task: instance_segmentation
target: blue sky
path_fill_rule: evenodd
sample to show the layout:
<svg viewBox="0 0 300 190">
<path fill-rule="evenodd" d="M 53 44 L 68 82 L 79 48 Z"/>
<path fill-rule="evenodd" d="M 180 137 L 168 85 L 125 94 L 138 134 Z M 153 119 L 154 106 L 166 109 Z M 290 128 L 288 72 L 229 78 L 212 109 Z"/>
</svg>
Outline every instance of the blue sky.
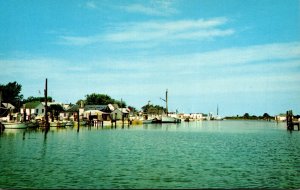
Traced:
<svg viewBox="0 0 300 190">
<path fill-rule="evenodd" d="M 220 115 L 242 115 L 246 113 L 260 115 L 266 112 L 273 115 L 292 109 L 296 113 L 300 113 L 300 0 L 277 1 L 271 0 L 187 0 L 162 1 L 88 0 L 50 0 L 0 1 L 0 84 L 16 81 L 22 85 L 22 92 L 26 98 L 30 96 L 40 96 L 39 91 L 43 92 L 45 78 L 48 78 L 49 93 L 57 102 L 74 103 L 92 92 L 107 94 L 116 99 L 122 99 L 131 105 L 139 109 L 150 100 L 152 104 L 165 105 L 160 97 L 164 98 L 165 90 L 169 90 L 169 111 L 209 113 L 215 112 L 219 104 Z"/>
</svg>

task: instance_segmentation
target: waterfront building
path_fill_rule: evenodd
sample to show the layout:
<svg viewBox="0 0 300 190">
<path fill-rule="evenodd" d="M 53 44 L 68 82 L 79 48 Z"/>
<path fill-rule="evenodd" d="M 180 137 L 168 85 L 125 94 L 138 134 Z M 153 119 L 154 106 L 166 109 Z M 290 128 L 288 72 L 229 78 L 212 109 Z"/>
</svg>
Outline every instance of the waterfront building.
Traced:
<svg viewBox="0 0 300 190">
<path fill-rule="evenodd" d="M 45 110 L 45 106 L 41 102 L 37 101 L 32 101 L 34 102 L 30 102 L 23 104 L 22 108 L 20 108 L 20 113 L 22 114 L 26 113 L 26 120 L 30 120 L 30 117 L 34 116 L 34 117 L 38 115 L 44 114 Z"/>
</svg>

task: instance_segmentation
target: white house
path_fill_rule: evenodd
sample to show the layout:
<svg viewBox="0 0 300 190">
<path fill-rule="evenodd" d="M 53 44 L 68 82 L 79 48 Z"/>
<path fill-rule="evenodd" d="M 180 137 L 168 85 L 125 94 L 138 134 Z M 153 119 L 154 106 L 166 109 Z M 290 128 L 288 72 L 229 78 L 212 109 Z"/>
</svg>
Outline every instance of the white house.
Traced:
<svg viewBox="0 0 300 190">
<path fill-rule="evenodd" d="M 30 115 L 36 115 L 34 116 L 40 115 L 45 113 L 45 106 L 40 102 L 36 101 L 34 102 L 29 102 L 23 105 L 23 106 L 20 110 L 20 111 L 23 115 L 25 109 L 25 112 L 27 116 Z"/>
</svg>

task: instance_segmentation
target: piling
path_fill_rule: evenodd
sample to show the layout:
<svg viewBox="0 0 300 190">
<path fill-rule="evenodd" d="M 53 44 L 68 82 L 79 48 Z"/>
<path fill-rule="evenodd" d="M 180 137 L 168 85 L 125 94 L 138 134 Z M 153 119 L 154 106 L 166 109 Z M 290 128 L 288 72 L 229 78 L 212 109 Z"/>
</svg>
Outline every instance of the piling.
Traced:
<svg viewBox="0 0 300 190">
<path fill-rule="evenodd" d="M 293 115 L 292 110 L 290 110 L 286 112 L 286 118 L 287 126 L 287 130 L 292 131 L 294 130 L 294 126 L 297 126 L 298 127 L 298 131 L 300 130 L 299 123 L 299 121 L 293 121 Z"/>
<path fill-rule="evenodd" d="M 0 134 L 4 131 L 4 127 L 2 123 L 0 121 Z"/>
<path fill-rule="evenodd" d="M 45 88 L 44 92 L 45 96 L 45 127 L 46 131 L 45 129 L 46 133 L 47 133 L 50 127 L 48 117 L 48 113 L 47 98 L 47 90 L 48 92 L 47 83 L 47 77 L 45 83 Z"/>
<path fill-rule="evenodd" d="M 26 122 L 26 107 L 24 103 L 23 110 L 23 121 Z M 30 110 L 29 109 L 29 111 L 30 111 Z"/>
<path fill-rule="evenodd" d="M 114 125 L 115 130 L 116 129 L 116 125 L 117 121 L 115 118 Z"/>
<path fill-rule="evenodd" d="M 79 132 L 80 124 L 80 120 L 79 109 L 77 112 L 78 119 L 78 123 L 77 134 Z"/>
</svg>

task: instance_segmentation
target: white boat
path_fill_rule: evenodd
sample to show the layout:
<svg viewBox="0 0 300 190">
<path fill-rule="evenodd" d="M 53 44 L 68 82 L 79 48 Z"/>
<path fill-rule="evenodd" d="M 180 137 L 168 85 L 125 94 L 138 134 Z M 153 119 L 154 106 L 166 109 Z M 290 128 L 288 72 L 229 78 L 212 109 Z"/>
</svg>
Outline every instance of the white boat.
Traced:
<svg viewBox="0 0 300 190">
<path fill-rule="evenodd" d="M 26 123 L 20 122 L 2 122 L 3 126 L 4 124 L 5 129 L 23 129 L 27 128 L 27 127 Z"/>
<path fill-rule="evenodd" d="M 72 121 L 63 121 L 64 124 L 65 122 L 65 126 L 72 127 L 74 126 L 74 122 Z"/>
<path fill-rule="evenodd" d="M 181 119 L 175 118 L 176 117 L 166 116 L 162 116 L 161 123 L 180 123 L 181 121 Z"/>
<path fill-rule="evenodd" d="M 52 121 L 54 122 L 50 122 L 49 121 L 50 127 L 65 127 L 66 125 L 66 123 L 58 121 Z"/>
</svg>

